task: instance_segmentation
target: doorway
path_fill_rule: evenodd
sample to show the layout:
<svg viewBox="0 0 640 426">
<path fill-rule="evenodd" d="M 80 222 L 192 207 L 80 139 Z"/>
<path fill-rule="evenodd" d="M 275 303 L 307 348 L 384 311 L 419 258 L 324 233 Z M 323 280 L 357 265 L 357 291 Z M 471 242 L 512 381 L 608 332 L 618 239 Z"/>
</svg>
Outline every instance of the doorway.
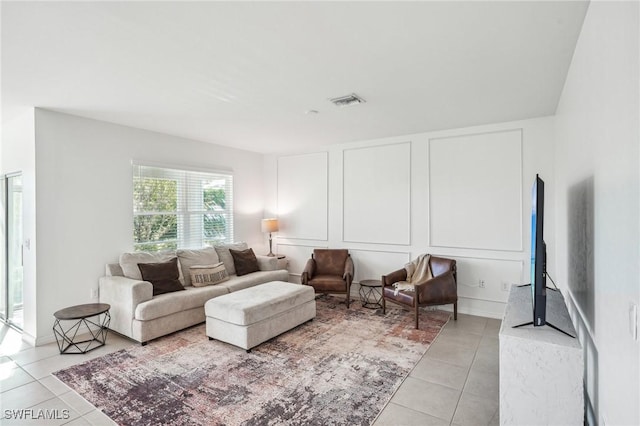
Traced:
<svg viewBox="0 0 640 426">
<path fill-rule="evenodd" d="M 2 215 L 0 219 L 0 232 L 2 236 L 2 272 L 1 276 L 2 284 L 0 291 L 0 319 L 14 327 L 22 330 L 24 322 L 23 317 L 23 209 L 22 175 L 17 173 L 4 176 L 2 180 L 0 199 L 2 206 Z"/>
</svg>

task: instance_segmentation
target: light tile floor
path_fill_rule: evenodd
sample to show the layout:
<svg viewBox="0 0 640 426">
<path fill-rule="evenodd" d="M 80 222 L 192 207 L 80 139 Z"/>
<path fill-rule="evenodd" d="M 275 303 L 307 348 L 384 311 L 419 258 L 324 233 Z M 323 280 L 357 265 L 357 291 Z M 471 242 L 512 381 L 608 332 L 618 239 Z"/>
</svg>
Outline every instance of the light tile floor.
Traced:
<svg viewBox="0 0 640 426">
<path fill-rule="evenodd" d="M 498 392 L 499 378 L 499 348 L 498 337 L 501 321 L 482 317 L 459 314 L 457 321 L 450 320 L 374 422 L 374 426 L 423 425 L 449 425 L 462 426 L 499 425 L 499 396 Z"/>
<path fill-rule="evenodd" d="M 498 333 L 501 321 L 481 317 L 459 314 L 457 321 L 450 321 L 406 379 L 374 422 L 375 426 L 391 425 L 395 426 L 408 425 L 499 425 L 498 408 Z M 20 334 L 6 326 L 0 326 L 0 425 L 111 425 L 116 424 L 52 375 L 52 372 L 136 344 L 111 332 L 108 337 L 107 345 L 84 355 L 59 355 L 56 343 L 33 348 L 22 342 Z M 41 409 L 47 413 L 57 414 L 58 419 L 16 419 L 6 414 L 21 409 L 31 409 L 34 415 Z"/>
</svg>

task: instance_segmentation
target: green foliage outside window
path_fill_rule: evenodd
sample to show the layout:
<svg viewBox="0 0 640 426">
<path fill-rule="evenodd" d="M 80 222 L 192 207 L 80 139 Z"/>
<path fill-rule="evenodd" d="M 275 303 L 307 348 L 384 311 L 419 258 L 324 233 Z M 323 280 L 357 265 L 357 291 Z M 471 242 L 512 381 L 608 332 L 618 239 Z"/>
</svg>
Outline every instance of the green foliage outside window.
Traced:
<svg viewBox="0 0 640 426">
<path fill-rule="evenodd" d="M 227 195 L 225 191 L 226 181 L 216 178 L 209 180 L 191 181 L 190 186 L 180 179 L 134 176 L 133 184 L 134 210 L 134 248 L 139 251 L 148 251 L 171 250 L 199 241 L 199 244 L 210 245 L 226 241 L 229 237 Z M 199 228 L 202 233 L 199 237 L 187 234 Z M 179 201 L 179 196 L 182 201 L 183 205 Z"/>
<path fill-rule="evenodd" d="M 223 213 L 226 207 L 226 199 L 224 189 L 220 188 L 206 188 L 203 192 L 203 199 L 204 209 L 208 212 L 204 214 L 203 220 L 204 224 L 203 229 L 205 241 L 211 244 L 226 238 L 227 228 L 225 215 Z"/>
<path fill-rule="evenodd" d="M 168 179 L 146 178 L 134 177 L 134 213 L 143 212 L 150 214 L 134 215 L 134 243 L 136 250 L 153 251 L 177 248 L 178 227 L 177 208 L 177 181 Z"/>
</svg>

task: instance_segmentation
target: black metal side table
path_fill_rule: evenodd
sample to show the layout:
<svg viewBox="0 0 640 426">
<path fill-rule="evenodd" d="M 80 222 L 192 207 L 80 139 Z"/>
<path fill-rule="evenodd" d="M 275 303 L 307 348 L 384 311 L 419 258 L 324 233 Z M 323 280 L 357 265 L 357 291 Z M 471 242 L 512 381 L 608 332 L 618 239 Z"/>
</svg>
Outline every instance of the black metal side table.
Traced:
<svg viewBox="0 0 640 426">
<path fill-rule="evenodd" d="M 110 323 L 109 304 L 99 303 L 77 305 L 60 310 L 54 313 L 55 320 L 53 328 L 54 334 L 61 354 L 83 354 L 105 345 L 107 335 L 108 327 Z M 72 320 L 77 320 L 74 324 L 65 329 L 62 325 L 61 321 L 69 321 Z M 79 336 L 86 336 L 88 332 L 89 338 L 84 340 L 76 341 Z M 100 321 L 100 315 L 103 315 L 101 323 Z M 94 320 L 89 318 L 98 317 Z"/>
<path fill-rule="evenodd" d="M 362 304 L 363 307 L 371 309 L 382 308 L 382 284 L 380 280 L 361 280 L 360 283 L 359 293 Z"/>
</svg>

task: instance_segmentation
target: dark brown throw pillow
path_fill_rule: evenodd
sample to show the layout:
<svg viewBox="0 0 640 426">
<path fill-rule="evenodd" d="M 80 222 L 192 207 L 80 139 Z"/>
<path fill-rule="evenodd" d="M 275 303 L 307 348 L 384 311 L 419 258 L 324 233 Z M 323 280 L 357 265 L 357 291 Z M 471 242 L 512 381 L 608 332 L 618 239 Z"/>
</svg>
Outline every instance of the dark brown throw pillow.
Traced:
<svg viewBox="0 0 640 426">
<path fill-rule="evenodd" d="M 238 250 L 228 249 L 233 258 L 234 264 L 236 270 L 236 274 L 239 276 L 245 275 L 254 272 L 259 271 L 259 267 L 257 259 L 252 249 L 250 248 L 246 250 Z"/>
<path fill-rule="evenodd" d="M 154 296 L 166 293 L 184 290 L 184 289 L 179 280 L 179 272 L 176 258 L 175 257 L 166 262 L 154 263 L 140 263 L 138 264 L 143 280 L 150 282 L 153 286 L 153 294 Z"/>
</svg>

